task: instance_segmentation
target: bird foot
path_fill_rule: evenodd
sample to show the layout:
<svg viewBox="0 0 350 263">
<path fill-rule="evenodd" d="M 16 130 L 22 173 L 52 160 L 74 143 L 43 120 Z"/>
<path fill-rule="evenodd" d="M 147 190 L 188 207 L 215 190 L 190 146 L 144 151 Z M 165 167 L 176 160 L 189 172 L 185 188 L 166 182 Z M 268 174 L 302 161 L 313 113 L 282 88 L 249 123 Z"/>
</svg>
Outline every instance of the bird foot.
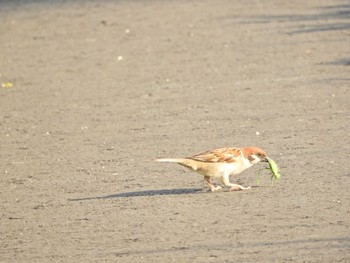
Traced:
<svg viewBox="0 0 350 263">
<path fill-rule="evenodd" d="M 231 187 L 230 190 L 231 191 L 247 190 L 251 189 L 250 185 L 249 187 L 245 187 L 240 185 L 235 185 Z"/>
<path fill-rule="evenodd" d="M 220 186 L 211 186 L 210 189 L 211 192 L 214 192 L 219 190 L 223 188 Z"/>
</svg>

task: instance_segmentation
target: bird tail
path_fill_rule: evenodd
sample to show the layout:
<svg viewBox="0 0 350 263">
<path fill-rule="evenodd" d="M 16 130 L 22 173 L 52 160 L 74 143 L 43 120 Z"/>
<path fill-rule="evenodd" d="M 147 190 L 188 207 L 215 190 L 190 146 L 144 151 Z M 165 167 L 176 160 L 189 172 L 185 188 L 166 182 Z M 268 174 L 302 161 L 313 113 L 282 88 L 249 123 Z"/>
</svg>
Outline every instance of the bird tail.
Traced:
<svg viewBox="0 0 350 263">
<path fill-rule="evenodd" d="M 195 171 L 197 171 L 198 167 L 198 165 L 196 161 L 186 158 L 160 158 L 155 160 L 155 161 L 160 162 L 165 162 L 176 163 L 186 167 Z"/>
<path fill-rule="evenodd" d="M 160 159 L 155 159 L 156 162 L 166 162 L 179 163 L 179 164 L 183 163 L 185 159 L 183 158 L 158 158 Z"/>
</svg>

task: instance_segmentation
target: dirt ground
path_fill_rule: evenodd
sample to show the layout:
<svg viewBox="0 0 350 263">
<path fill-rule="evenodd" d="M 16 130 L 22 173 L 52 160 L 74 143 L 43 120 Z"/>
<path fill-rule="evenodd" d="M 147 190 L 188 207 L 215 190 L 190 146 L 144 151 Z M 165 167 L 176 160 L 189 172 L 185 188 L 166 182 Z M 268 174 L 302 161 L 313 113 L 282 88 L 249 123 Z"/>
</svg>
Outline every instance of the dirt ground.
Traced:
<svg viewBox="0 0 350 263">
<path fill-rule="evenodd" d="M 350 1 L 315 0 L 305 1 L 182 0 L 124 1 L 2 1 L 0 5 L 0 213 L 0 262 L 350 262 L 350 164 L 348 157 L 350 150 Z M 250 191 L 209 193 L 203 177 L 174 164 L 153 163 L 153 159 L 159 157 L 180 157 L 223 146 L 241 147 L 256 144 L 281 166 L 282 179 L 271 187 L 268 170 L 264 172 L 258 185 L 257 175 L 262 165 L 251 168 L 230 181 L 253 187 Z"/>
</svg>

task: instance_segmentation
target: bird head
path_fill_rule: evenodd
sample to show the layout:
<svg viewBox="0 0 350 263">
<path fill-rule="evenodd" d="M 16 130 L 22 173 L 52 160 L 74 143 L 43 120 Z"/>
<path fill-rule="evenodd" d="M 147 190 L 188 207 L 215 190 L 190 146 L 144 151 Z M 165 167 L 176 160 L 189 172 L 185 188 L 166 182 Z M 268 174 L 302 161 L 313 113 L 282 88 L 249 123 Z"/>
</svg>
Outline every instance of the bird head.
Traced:
<svg viewBox="0 0 350 263">
<path fill-rule="evenodd" d="M 268 162 L 267 155 L 263 150 L 255 146 L 249 146 L 251 147 L 246 147 L 241 149 L 242 152 L 244 157 L 249 160 L 250 163 L 252 164 L 256 164 L 260 162 Z"/>
</svg>

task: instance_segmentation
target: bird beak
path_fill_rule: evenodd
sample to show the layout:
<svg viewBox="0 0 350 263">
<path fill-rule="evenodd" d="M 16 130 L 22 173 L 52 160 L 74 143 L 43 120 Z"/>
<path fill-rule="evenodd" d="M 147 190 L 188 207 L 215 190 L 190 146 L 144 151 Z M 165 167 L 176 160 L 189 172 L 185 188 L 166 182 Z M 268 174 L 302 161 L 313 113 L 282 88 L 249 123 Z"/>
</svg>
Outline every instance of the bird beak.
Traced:
<svg viewBox="0 0 350 263">
<path fill-rule="evenodd" d="M 266 156 L 265 158 L 260 161 L 262 162 L 268 162 L 268 158 Z"/>
</svg>

